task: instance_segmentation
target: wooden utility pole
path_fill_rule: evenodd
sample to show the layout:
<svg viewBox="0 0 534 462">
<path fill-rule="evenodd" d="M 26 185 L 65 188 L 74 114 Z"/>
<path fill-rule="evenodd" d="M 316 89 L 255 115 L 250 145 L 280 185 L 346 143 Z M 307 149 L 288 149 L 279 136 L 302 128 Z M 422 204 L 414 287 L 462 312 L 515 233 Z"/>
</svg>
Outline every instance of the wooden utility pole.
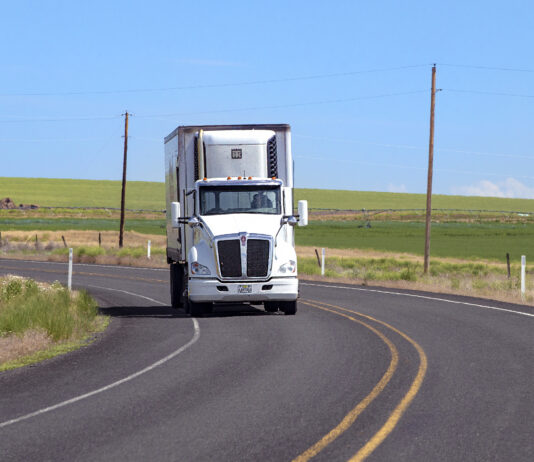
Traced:
<svg viewBox="0 0 534 462">
<path fill-rule="evenodd" d="M 121 205 L 120 226 L 119 243 L 119 247 L 122 248 L 123 246 L 124 223 L 125 207 L 125 198 L 126 180 L 127 158 L 128 129 L 128 121 L 129 115 L 126 110 L 125 114 L 125 123 L 124 146 L 123 169 L 122 183 L 121 198 Z"/>
<path fill-rule="evenodd" d="M 432 68 L 432 84 L 431 97 L 430 120 L 429 151 L 428 175 L 427 184 L 426 218 L 425 237 L 424 260 L 424 273 L 427 274 L 429 269 L 430 245 L 431 223 L 431 205 L 432 189 L 433 167 L 434 134 L 434 113 L 435 105 L 436 83 L 436 65 L 434 64 Z"/>
</svg>

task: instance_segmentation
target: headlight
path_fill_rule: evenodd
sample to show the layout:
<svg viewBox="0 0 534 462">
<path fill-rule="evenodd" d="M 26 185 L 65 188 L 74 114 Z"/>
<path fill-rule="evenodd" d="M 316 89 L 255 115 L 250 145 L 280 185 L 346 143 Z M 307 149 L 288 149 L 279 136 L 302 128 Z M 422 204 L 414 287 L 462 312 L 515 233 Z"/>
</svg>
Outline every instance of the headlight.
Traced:
<svg viewBox="0 0 534 462">
<path fill-rule="evenodd" d="M 209 268 L 197 262 L 193 262 L 192 264 L 191 262 L 191 272 L 192 274 L 205 275 L 209 275 L 211 274 Z"/>
<path fill-rule="evenodd" d="M 297 268 L 296 261 L 292 260 L 291 260 L 280 266 L 279 271 L 281 273 L 295 273 Z"/>
</svg>

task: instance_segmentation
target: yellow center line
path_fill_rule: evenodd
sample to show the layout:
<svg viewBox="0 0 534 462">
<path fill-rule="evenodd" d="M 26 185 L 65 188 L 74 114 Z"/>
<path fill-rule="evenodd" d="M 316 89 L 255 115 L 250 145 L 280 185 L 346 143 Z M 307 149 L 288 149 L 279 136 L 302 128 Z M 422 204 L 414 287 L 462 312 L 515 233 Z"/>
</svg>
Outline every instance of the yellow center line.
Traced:
<svg viewBox="0 0 534 462">
<path fill-rule="evenodd" d="M 343 418 L 339 424 L 326 435 L 304 452 L 297 457 L 293 462 L 302 462 L 307 461 L 315 456 L 350 427 L 358 417 L 369 405 L 384 389 L 391 379 L 397 367 L 399 359 L 398 350 L 388 337 L 370 325 L 353 317 L 318 305 L 309 301 L 305 301 L 304 303 L 319 309 L 330 312 L 349 319 L 354 322 L 358 323 L 370 330 L 382 340 L 389 348 L 391 355 L 391 359 L 388 368 L 380 380 L 366 397 L 360 402 Z"/>
<path fill-rule="evenodd" d="M 168 281 L 164 280 L 149 278 L 143 278 L 131 276 L 123 276 L 105 273 L 96 273 L 80 271 L 73 271 L 73 275 L 79 275 L 99 277 L 119 279 L 141 281 L 148 282 L 167 283 Z M 62 274 L 66 274 L 66 272 L 61 270 L 46 269 L 40 268 L 23 268 L 4 266 L 0 266 L 0 269 L 20 271 L 32 271 L 50 273 Z"/>
<path fill-rule="evenodd" d="M 328 306 L 334 308 L 360 316 L 378 323 L 397 333 L 411 344 L 416 350 L 419 356 L 420 364 L 415 378 L 406 394 L 392 412 L 386 422 L 380 429 L 349 461 L 354 462 L 361 461 L 368 457 L 385 439 L 391 433 L 398 423 L 402 416 L 413 400 L 419 391 L 425 376 L 428 365 L 427 357 L 422 347 L 414 340 L 405 333 L 385 322 L 364 314 L 345 308 L 323 302 L 318 302 L 324 306 Z"/>
</svg>

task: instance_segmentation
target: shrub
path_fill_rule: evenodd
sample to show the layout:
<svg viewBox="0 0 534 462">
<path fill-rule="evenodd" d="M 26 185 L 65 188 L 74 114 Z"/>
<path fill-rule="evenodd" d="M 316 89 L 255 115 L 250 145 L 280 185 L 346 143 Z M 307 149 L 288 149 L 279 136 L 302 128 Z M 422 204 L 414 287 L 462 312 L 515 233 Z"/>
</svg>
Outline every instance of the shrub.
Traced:
<svg viewBox="0 0 534 462">
<path fill-rule="evenodd" d="M 84 333 L 92 326 L 98 313 L 96 302 L 84 291 L 75 294 L 70 292 L 57 282 L 46 288 L 41 288 L 32 280 L 11 279 L 2 285 L 2 295 L 0 299 L 0 336 L 12 334 L 21 335 L 28 329 L 43 329 L 53 341 L 66 340 Z"/>
<path fill-rule="evenodd" d="M 95 246 L 87 247 L 83 246 L 75 249 L 74 252 L 76 256 L 81 257 L 85 255 L 86 256 L 95 257 L 99 255 L 105 255 L 106 253 L 105 249 L 104 249 L 100 247 L 93 247 Z"/>
<path fill-rule="evenodd" d="M 416 281 L 417 279 L 417 277 L 414 271 L 410 268 L 405 268 L 400 274 L 400 279 L 408 281 Z"/>
</svg>

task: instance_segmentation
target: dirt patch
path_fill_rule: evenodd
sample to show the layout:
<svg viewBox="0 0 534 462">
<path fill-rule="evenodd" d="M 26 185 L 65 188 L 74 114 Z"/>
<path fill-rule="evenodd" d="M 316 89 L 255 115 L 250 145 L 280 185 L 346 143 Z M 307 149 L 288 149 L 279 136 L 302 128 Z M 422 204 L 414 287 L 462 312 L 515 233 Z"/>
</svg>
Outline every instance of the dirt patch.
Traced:
<svg viewBox="0 0 534 462">
<path fill-rule="evenodd" d="M 7 210 L 12 210 L 16 209 L 25 210 L 32 210 L 40 208 L 37 205 L 33 204 L 19 204 L 18 207 L 14 201 L 11 198 L 7 197 L 5 198 L 0 200 L 0 209 Z"/>
</svg>

